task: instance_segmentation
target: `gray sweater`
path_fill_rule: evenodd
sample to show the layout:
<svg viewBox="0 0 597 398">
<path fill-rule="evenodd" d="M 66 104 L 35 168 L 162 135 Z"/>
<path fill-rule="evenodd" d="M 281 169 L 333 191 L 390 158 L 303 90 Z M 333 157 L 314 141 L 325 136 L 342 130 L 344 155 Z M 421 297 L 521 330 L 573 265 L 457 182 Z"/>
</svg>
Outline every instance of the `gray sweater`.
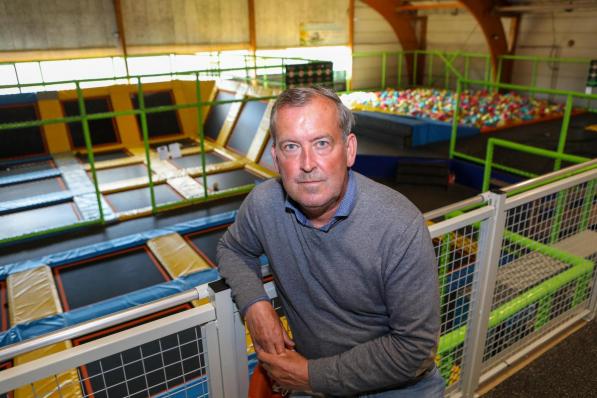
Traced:
<svg viewBox="0 0 597 398">
<path fill-rule="evenodd" d="M 265 295 L 260 278 L 259 256 L 265 253 L 269 259 L 276 285 L 296 343 L 296 349 L 308 359 L 309 381 L 313 391 L 342 396 L 401 386 L 410 382 L 433 365 L 439 333 L 439 305 L 437 271 L 434 252 L 426 225 L 419 210 L 402 195 L 354 172 L 357 190 L 356 202 L 349 216 L 339 221 L 327 232 L 301 225 L 293 212 L 285 209 L 285 192 L 279 180 L 269 180 L 257 186 L 243 202 L 236 219 L 218 245 L 218 261 L 220 273 L 229 285 L 238 307 L 243 309 Z"/>
</svg>

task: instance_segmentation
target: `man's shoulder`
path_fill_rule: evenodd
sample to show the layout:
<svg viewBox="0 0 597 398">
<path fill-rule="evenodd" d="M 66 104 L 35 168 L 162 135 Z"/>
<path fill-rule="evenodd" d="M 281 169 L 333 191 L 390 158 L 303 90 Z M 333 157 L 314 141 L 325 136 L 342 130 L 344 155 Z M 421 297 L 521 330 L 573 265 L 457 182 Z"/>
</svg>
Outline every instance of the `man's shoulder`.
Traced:
<svg viewBox="0 0 597 398">
<path fill-rule="evenodd" d="M 402 222 L 410 224 L 416 218 L 421 216 L 421 212 L 409 199 L 399 192 L 360 174 L 355 173 L 358 190 L 358 200 L 360 204 L 365 207 L 368 214 L 373 215 L 377 214 L 380 218 L 395 222 L 398 220 Z"/>
<path fill-rule="evenodd" d="M 255 186 L 248 196 L 245 201 L 253 207 L 261 207 L 270 208 L 278 204 L 283 206 L 284 200 L 284 192 L 281 184 L 278 178 L 271 178 L 260 183 Z"/>
</svg>

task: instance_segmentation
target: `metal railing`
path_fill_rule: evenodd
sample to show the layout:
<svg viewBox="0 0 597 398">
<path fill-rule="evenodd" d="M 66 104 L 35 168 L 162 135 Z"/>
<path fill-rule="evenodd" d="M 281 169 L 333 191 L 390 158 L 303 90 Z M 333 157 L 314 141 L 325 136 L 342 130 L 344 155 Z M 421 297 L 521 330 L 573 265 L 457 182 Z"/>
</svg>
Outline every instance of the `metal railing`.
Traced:
<svg viewBox="0 0 597 398">
<path fill-rule="evenodd" d="M 441 334 L 436 362 L 448 385 L 447 396 L 473 397 L 480 384 L 488 381 L 539 346 L 580 321 L 593 319 L 597 308 L 596 274 L 595 270 L 597 233 L 597 168 L 587 169 L 593 161 L 505 188 L 511 194 L 487 192 L 482 195 L 425 215 L 425 219 L 445 219 L 429 226 L 436 255 L 441 304 Z M 130 388 L 120 396 L 132 396 L 131 391 L 157 393 L 147 381 L 155 379 L 164 396 L 184 395 L 223 397 L 247 396 L 248 366 L 244 326 L 230 298 L 230 292 L 217 281 L 206 294 L 205 287 L 52 334 L 0 349 L 0 359 L 5 360 L 65 339 L 72 339 L 119 323 L 191 300 L 210 297 L 210 303 L 160 320 L 68 349 L 0 372 L 0 393 L 23 388 L 30 396 L 38 396 L 67 387 L 65 372 L 77 370 L 79 387 L 83 394 L 103 388 Z M 274 286 L 270 282 L 265 289 L 272 300 L 277 297 Z M 120 368 L 125 376 L 113 378 Z M 199 346 L 188 354 L 186 346 Z M 161 358 L 156 366 L 150 359 L 156 357 Z M 135 373 L 135 366 L 147 369 Z M 97 381 L 110 374 L 109 380 Z"/>
</svg>

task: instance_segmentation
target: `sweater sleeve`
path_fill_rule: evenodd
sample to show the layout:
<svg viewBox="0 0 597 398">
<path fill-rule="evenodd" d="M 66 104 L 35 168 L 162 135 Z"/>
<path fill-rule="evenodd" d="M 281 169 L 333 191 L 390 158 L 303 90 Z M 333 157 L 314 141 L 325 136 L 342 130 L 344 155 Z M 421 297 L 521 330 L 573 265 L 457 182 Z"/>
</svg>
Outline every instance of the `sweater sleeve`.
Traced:
<svg viewBox="0 0 597 398">
<path fill-rule="evenodd" d="M 355 346 L 347 351 L 334 356 L 310 360 L 308 363 L 310 384 L 314 391 L 334 395 L 343 396 L 396 387 L 413 380 L 432 366 L 436 353 L 440 327 L 439 310 L 439 295 L 437 271 L 435 256 L 428 230 L 420 215 L 406 230 L 399 242 L 395 242 L 385 269 L 382 273 L 384 293 L 389 320 L 389 330 L 387 334 Z"/>
<path fill-rule="evenodd" d="M 240 207 L 235 222 L 231 225 L 218 243 L 217 250 L 217 259 L 219 272 L 231 289 L 233 298 L 242 315 L 250 305 L 258 301 L 268 299 L 261 280 L 261 270 L 259 258 L 263 253 L 263 248 L 258 236 L 259 225 L 256 216 L 256 208 L 255 195 L 250 194 Z"/>
</svg>

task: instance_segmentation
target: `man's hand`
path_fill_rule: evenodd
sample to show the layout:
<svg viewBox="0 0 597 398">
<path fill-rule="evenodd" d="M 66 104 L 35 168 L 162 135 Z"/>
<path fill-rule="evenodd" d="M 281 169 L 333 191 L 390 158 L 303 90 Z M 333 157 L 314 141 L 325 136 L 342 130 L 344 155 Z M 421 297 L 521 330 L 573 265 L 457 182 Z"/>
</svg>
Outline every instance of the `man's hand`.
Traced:
<svg viewBox="0 0 597 398">
<path fill-rule="evenodd" d="M 275 382 L 281 387 L 286 389 L 302 391 L 309 391 L 311 388 L 309 384 L 308 365 L 308 360 L 293 350 L 285 350 L 280 354 L 271 354 L 263 351 L 257 353 L 257 357 L 262 363 L 262 365 L 270 377 Z"/>
<path fill-rule="evenodd" d="M 271 354 L 280 354 L 284 352 L 286 348 L 293 348 L 294 344 L 282 326 L 278 316 L 270 302 L 265 300 L 256 302 L 249 307 L 245 315 L 245 319 L 257 354 L 264 351 Z"/>
</svg>

